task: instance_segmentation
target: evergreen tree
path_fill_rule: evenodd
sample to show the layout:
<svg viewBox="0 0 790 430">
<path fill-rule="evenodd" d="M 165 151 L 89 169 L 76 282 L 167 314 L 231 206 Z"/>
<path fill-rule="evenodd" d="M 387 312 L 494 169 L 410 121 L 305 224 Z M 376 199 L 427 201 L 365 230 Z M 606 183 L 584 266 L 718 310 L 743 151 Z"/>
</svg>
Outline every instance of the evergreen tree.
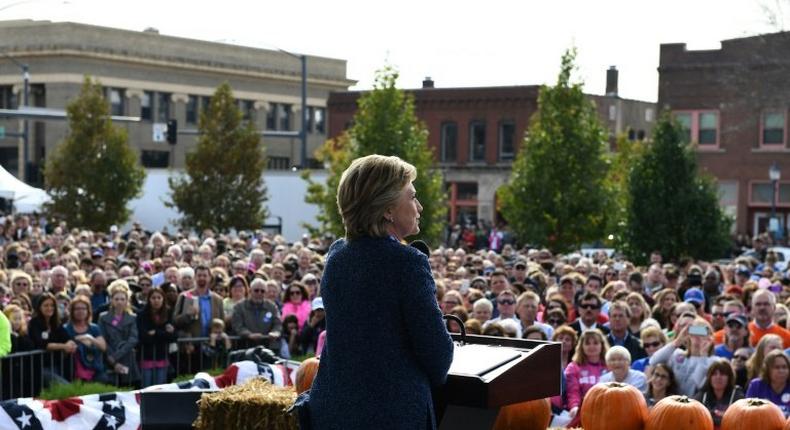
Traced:
<svg viewBox="0 0 790 430">
<path fill-rule="evenodd" d="M 682 127 L 671 119 L 669 113 L 664 113 L 656 126 L 652 143 L 630 173 L 628 219 L 624 237 L 624 251 L 638 263 L 645 263 L 653 250 L 659 250 L 666 259 L 675 260 L 685 256 L 703 259 L 709 259 L 723 256 L 730 242 L 729 231 L 731 222 L 719 205 L 717 188 L 713 178 L 698 174 L 694 145 L 686 143 Z"/>
<path fill-rule="evenodd" d="M 105 232 L 111 225 L 125 223 L 131 214 L 126 204 L 141 193 L 145 177 L 145 171 L 139 164 L 137 155 L 129 146 L 126 131 L 113 125 L 110 118 L 109 102 L 104 98 L 101 84 L 86 76 L 80 94 L 66 106 L 69 130 L 64 142 L 57 146 L 47 160 L 45 167 L 45 188 L 53 200 L 46 207 L 51 216 L 65 220 L 71 226 Z"/>
<path fill-rule="evenodd" d="M 434 168 L 433 156 L 427 142 L 427 130 L 415 115 L 413 97 L 396 87 L 398 73 L 389 67 L 377 72 L 374 89 L 359 98 L 353 126 L 337 139 L 329 140 L 318 152 L 317 156 L 329 165 L 329 175 L 326 186 L 310 180 L 309 173 L 303 176 L 309 183 L 305 201 L 319 206 L 321 213 L 318 219 L 320 226 L 309 226 L 312 232 L 328 232 L 341 237 L 345 232 L 336 202 L 336 190 L 342 173 L 354 159 L 371 154 L 392 155 L 397 156 L 415 166 L 419 175 L 414 183 L 418 198 L 423 207 L 420 224 L 421 231 L 418 237 L 429 242 L 437 242 L 440 238 L 446 223 L 446 197 L 443 190 L 441 173 Z"/>
<path fill-rule="evenodd" d="M 531 119 L 529 129 L 512 167 L 510 181 L 499 192 L 503 216 L 521 241 L 534 245 L 545 246 L 559 252 L 569 251 L 585 242 L 597 240 L 603 237 L 609 198 L 607 190 L 603 185 L 607 169 L 604 153 L 606 134 L 599 122 L 592 102 L 584 95 L 581 83 L 570 83 L 570 75 L 574 68 L 575 50 L 569 50 L 562 57 L 561 71 L 556 86 L 541 88 L 538 100 L 538 109 Z"/>
<path fill-rule="evenodd" d="M 243 121 L 241 112 L 234 98 L 229 84 L 223 83 L 216 90 L 211 99 L 208 110 L 201 113 L 199 121 L 199 136 L 196 148 L 187 154 L 185 175 L 169 179 L 171 201 L 166 206 L 177 208 L 182 215 L 180 222 L 184 227 L 200 230 L 208 228 L 222 231 L 260 228 L 266 219 L 266 210 L 264 203 L 267 199 L 263 175 L 266 160 L 260 136 L 251 121 Z"/>
</svg>

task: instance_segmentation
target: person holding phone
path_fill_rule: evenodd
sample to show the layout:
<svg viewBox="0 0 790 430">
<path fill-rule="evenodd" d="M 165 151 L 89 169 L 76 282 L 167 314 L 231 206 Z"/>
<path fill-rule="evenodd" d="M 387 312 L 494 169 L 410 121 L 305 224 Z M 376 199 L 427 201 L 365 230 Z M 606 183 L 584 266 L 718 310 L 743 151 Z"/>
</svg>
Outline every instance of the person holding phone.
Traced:
<svg viewBox="0 0 790 430">
<path fill-rule="evenodd" d="M 674 373 L 678 384 L 678 394 L 685 395 L 691 397 L 704 385 L 708 368 L 718 359 L 713 354 L 714 347 L 712 335 L 713 331 L 711 325 L 704 319 L 700 317 L 695 317 L 691 324 L 682 328 L 677 336 L 663 347 L 654 353 L 650 360 L 650 365 L 654 366 L 660 363 L 668 364 Z"/>
</svg>

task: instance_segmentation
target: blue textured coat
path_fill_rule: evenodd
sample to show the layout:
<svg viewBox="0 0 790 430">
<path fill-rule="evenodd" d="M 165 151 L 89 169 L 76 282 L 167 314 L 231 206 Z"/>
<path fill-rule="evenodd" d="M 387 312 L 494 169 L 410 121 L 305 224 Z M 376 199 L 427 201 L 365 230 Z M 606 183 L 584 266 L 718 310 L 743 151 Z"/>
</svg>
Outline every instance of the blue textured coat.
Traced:
<svg viewBox="0 0 790 430">
<path fill-rule="evenodd" d="M 310 412 L 312 428 L 316 430 L 395 429 L 435 429 L 430 386 L 443 384 L 453 356 L 453 343 L 445 327 L 435 296 L 435 286 L 426 255 L 389 237 L 339 240 L 333 244 L 328 254 L 321 288 L 326 314 L 327 335 L 318 372 L 311 391 Z"/>
</svg>

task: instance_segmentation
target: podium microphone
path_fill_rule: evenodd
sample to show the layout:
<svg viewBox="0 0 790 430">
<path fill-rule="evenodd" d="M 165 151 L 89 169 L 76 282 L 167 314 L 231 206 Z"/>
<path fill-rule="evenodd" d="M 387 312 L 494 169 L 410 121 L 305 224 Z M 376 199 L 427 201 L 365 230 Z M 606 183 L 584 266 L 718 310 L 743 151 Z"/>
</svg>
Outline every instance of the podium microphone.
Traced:
<svg viewBox="0 0 790 430">
<path fill-rule="evenodd" d="M 428 257 L 430 257 L 430 249 L 427 244 L 423 241 L 421 240 L 416 240 L 409 243 L 409 246 L 415 248 Z"/>
</svg>

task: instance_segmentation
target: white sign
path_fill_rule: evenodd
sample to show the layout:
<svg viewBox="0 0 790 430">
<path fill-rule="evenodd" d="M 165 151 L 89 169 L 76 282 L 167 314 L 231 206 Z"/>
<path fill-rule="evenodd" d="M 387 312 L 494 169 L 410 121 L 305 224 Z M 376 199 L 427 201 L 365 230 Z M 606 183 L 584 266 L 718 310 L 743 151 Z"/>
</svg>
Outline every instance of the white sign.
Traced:
<svg viewBox="0 0 790 430">
<path fill-rule="evenodd" d="M 779 230 L 779 220 L 776 218 L 772 218 L 769 220 L 769 224 L 768 231 L 774 232 L 778 232 Z"/>
<path fill-rule="evenodd" d="M 153 133 L 152 134 L 152 138 L 153 142 L 166 142 L 167 124 L 165 123 L 154 123 L 152 129 Z"/>
</svg>

